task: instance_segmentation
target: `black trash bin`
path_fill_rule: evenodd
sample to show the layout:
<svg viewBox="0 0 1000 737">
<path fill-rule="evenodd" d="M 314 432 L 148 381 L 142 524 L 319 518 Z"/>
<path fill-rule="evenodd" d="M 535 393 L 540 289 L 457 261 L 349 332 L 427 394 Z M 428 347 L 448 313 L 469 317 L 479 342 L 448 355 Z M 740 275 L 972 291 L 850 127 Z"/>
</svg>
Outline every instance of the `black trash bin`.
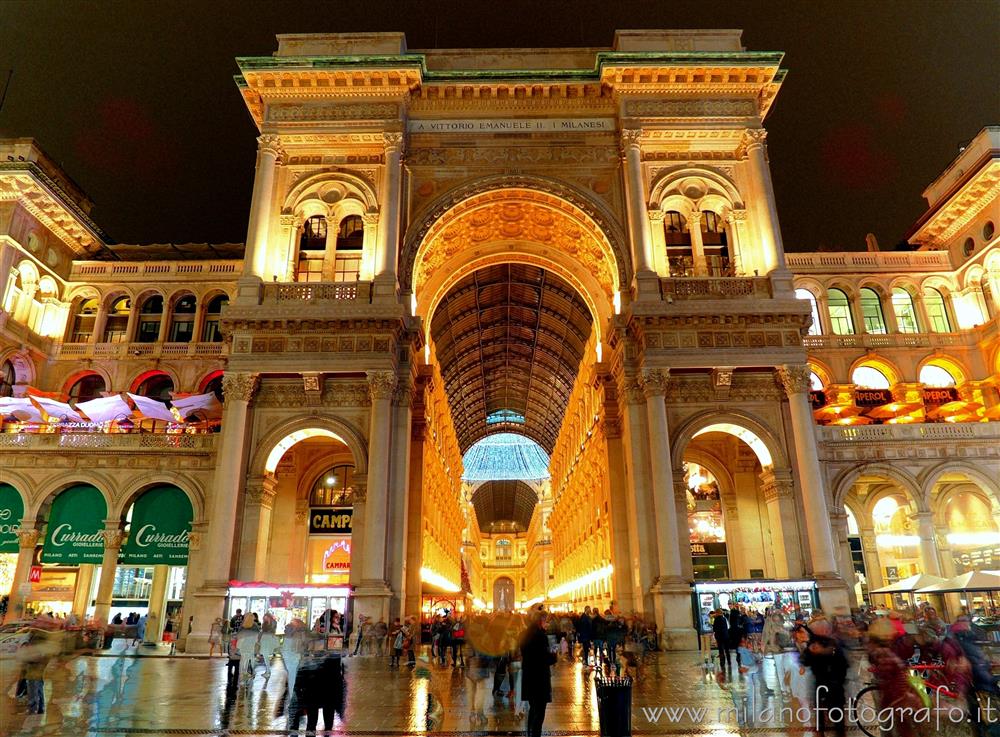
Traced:
<svg viewBox="0 0 1000 737">
<path fill-rule="evenodd" d="M 595 680 L 595 685 L 597 692 L 600 735 L 604 737 L 629 737 L 631 733 L 631 715 L 632 677 L 605 677 L 599 675 Z"/>
</svg>

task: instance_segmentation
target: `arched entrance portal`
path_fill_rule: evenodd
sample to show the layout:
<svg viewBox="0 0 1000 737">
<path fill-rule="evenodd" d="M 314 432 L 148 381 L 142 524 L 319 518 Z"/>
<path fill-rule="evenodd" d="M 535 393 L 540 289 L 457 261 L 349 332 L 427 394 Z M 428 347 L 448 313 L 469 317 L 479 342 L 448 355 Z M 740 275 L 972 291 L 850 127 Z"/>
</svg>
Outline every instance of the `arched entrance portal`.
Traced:
<svg viewBox="0 0 1000 737">
<path fill-rule="evenodd" d="M 500 577 L 495 580 L 493 591 L 493 607 L 494 611 L 513 611 L 515 604 L 515 591 L 514 582 L 508 577 Z"/>
<path fill-rule="evenodd" d="M 352 557 L 363 512 L 355 497 L 365 483 L 364 468 L 358 469 L 355 451 L 337 428 L 310 425 L 277 430 L 262 446 L 250 468 L 258 479 L 248 483 L 242 518 L 243 531 L 237 567 L 237 580 L 229 587 L 229 614 L 238 608 L 261 616 L 268 611 L 277 618 L 279 633 L 287 622 L 296 617 L 312 624 L 330 608 L 341 615 L 350 612 L 350 587 L 356 580 Z"/>
</svg>

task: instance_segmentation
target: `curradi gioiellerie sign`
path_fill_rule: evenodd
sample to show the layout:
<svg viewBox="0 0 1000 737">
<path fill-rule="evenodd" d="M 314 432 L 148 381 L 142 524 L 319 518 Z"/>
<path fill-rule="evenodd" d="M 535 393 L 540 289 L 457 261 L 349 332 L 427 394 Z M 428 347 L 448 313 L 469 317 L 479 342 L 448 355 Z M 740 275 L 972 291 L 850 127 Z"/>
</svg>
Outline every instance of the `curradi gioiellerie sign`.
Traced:
<svg viewBox="0 0 1000 737">
<path fill-rule="evenodd" d="M 174 486 L 166 485 L 152 488 L 139 497 L 133 508 L 129 534 L 122 553 L 122 563 L 146 565 L 169 565 L 182 566 L 187 564 L 193 512 L 191 502 L 182 490 Z"/>
<path fill-rule="evenodd" d="M 310 509 L 309 534 L 351 534 L 353 510 L 351 507 L 314 507 Z"/>
<path fill-rule="evenodd" d="M 104 549 L 104 538 L 102 533 L 107 515 L 107 506 L 103 496 L 94 486 L 84 484 L 71 487 L 59 494 L 53 502 L 49 516 L 42 554 L 42 562 L 75 565 L 83 563 L 102 563 Z"/>
</svg>

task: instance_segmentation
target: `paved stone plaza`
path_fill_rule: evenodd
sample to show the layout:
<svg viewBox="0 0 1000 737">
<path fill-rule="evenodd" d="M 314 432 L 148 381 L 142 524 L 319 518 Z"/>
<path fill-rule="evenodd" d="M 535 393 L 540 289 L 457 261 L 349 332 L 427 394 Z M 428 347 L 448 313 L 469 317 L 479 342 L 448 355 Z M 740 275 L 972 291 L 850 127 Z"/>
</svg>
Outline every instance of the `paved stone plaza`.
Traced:
<svg viewBox="0 0 1000 737">
<path fill-rule="evenodd" d="M 81 737 L 144 734 L 287 734 L 286 719 L 275 714 L 286 680 L 280 659 L 276 657 L 271 678 L 265 682 L 260 668 L 251 688 L 227 688 L 225 658 L 141 657 L 122 655 L 109 657 L 82 657 L 52 661 L 46 673 L 47 714 L 28 718 L 9 696 L 12 670 L 4 666 L 1 735 L 72 735 Z M 406 668 L 390 672 L 384 659 L 363 657 L 347 659 L 348 698 L 343 721 L 338 720 L 332 729 L 338 733 L 375 735 L 442 734 L 523 734 L 524 721 L 515 716 L 508 700 L 487 699 L 487 725 L 472 723 L 463 670 L 434 667 L 432 679 L 419 678 Z M 724 735 L 739 733 L 732 695 L 745 693 L 745 683 L 720 685 L 696 653 L 660 655 L 648 661 L 636 687 L 633 704 L 633 726 L 635 733 Z M 598 735 L 597 703 L 592 673 L 564 659 L 554 668 L 554 702 L 546 713 L 546 734 L 571 735 Z M 661 707 L 705 707 L 705 716 L 695 724 L 690 714 L 673 723 L 665 714 L 653 725 L 646 712 Z M 429 730 L 426 718 L 429 688 L 442 695 L 445 706 L 443 718 Z M 802 732 L 778 721 L 754 724 L 753 734 Z"/>
</svg>

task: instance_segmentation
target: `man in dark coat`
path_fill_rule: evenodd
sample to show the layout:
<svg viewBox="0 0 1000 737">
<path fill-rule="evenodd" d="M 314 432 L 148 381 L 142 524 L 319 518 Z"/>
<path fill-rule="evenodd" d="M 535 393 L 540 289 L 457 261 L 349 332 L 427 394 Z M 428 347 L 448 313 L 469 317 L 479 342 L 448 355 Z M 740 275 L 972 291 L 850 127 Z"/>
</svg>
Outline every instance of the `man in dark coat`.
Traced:
<svg viewBox="0 0 1000 737">
<path fill-rule="evenodd" d="M 577 631 L 577 638 L 581 646 L 582 656 L 582 660 L 585 666 L 589 664 L 590 647 L 593 634 L 593 622 L 590 607 L 586 606 L 583 614 L 578 619 L 576 623 Z"/>
<path fill-rule="evenodd" d="M 715 613 L 714 619 L 712 621 L 712 627 L 719 654 L 720 667 L 731 668 L 731 650 L 729 646 L 729 625 L 725 614 L 720 610 Z"/>
<path fill-rule="evenodd" d="M 547 613 L 539 606 L 531 612 L 528 626 L 521 644 L 522 670 L 522 699 L 528 702 L 527 737 L 540 737 L 547 703 L 552 701 L 551 668 L 557 661 L 556 655 L 550 649 L 545 629 Z"/>
</svg>

